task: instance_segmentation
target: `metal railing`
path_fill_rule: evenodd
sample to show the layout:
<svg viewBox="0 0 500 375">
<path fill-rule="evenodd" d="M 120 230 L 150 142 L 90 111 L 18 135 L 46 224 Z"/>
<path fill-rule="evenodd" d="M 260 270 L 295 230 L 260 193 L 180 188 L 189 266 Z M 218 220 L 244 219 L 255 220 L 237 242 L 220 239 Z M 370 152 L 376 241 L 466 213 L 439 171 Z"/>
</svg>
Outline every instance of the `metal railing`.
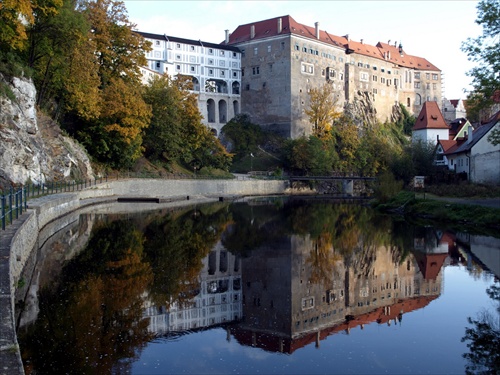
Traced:
<svg viewBox="0 0 500 375">
<path fill-rule="evenodd" d="M 88 187 L 94 186 L 98 183 L 102 183 L 103 181 L 107 181 L 107 177 L 102 177 L 91 180 L 87 180 L 76 182 L 54 182 L 39 184 L 40 185 L 30 184 L 16 188 L 11 188 L 6 192 L 0 192 L 0 219 L 1 229 L 5 230 L 6 226 L 10 224 L 27 210 L 27 203 L 28 199 L 53 194 L 65 192 L 72 192 L 82 190 Z"/>
<path fill-rule="evenodd" d="M 5 230 L 7 224 L 12 223 L 14 219 L 17 219 L 23 212 L 27 210 L 26 193 L 25 188 L 20 188 L 16 190 L 11 188 L 10 192 L 7 194 L 2 194 L 0 198 L 1 205 L 0 212 L 0 218 L 2 230 Z"/>
</svg>

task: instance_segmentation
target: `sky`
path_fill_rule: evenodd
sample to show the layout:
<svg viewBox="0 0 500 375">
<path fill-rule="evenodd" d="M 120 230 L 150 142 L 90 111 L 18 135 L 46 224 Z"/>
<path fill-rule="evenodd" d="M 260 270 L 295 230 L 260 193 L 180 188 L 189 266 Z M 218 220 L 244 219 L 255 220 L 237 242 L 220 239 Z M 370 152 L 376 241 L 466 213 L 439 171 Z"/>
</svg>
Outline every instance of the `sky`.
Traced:
<svg viewBox="0 0 500 375">
<path fill-rule="evenodd" d="M 477 16 L 477 0 L 458 0 L 454 1 L 424 0 L 417 1 L 403 0 L 380 1 L 376 0 L 291 1 L 279 0 L 270 1 L 222 0 L 211 1 L 135 0 L 124 0 L 130 21 L 136 25 L 136 30 L 214 43 L 221 43 L 225 37 L 225 30 L 233 31 L 240 25 L 277 17 L 289 15 L 297 22 L 313 27 L 315 22 L 319 22 L 319 28 L 331 34 L 340 36 L 348 34 L 352 40 L 359 41 L 363 39 L 366 44 L 375 45 L 379 42 L 400 42 L 407 54 L 426 58 L 443 72 L 445 94 L 446 99 L 465 99 L 472 79 L 465 74 L 474 66 L 460 48 L 463 42 L 469 38 L 475 38 L 483 33 L 481 27 L 475 23 Z"/>
</svg>

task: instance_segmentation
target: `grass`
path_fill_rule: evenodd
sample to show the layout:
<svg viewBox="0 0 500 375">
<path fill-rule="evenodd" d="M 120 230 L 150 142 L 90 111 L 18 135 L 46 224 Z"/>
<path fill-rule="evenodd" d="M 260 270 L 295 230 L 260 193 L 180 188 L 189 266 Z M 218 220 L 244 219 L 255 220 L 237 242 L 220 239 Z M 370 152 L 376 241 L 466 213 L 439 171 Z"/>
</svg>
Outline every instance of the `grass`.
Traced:
<svg viewBox="0 0 500 375">
<path fill-rule="evenodd" d="M 470 232 L 498 236 L 500 228 L 500 209 L 486 207 L 475 205 L 452 203 L 430 199 L 416 198 L 414 192 L 402 191 L 386 203 L 380 204 L 374 201 L 373 205 L 376 209 L 384 212 L 397 213 L 421 223 L 437 224 L 452 229 L 457 229 Z"/>
<path fill-rule="evenodd" d="M 230 170 L 234 173 L 247 173 L 251 171 L 272 171 L 281 170 L 283 167 L 283 163 L 274 156 L 261 150 L 258 150 L 252 154 L 255 156 L 247 155 L 239 159 L 234 160 Z"/>
</svg>

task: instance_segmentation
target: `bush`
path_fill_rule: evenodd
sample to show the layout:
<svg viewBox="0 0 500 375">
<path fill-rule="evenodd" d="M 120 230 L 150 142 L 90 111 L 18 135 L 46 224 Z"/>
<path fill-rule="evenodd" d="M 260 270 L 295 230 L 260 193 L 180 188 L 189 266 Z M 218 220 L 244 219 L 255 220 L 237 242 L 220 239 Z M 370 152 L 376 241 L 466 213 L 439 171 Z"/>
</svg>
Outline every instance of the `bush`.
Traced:
<svg viewBox="0 0 500 375">
<path fill-rule="evenodd" d="M 386 171 L 381 175 L 379 176 L 377 185 L 375 188 L 374 195 L 377 200 L 381 203 L 387 203 L 390 199 L 394 197 L 402 190 L 403 186 L 403 181 L 397 181 L 391 172 Z"/>
</svg>

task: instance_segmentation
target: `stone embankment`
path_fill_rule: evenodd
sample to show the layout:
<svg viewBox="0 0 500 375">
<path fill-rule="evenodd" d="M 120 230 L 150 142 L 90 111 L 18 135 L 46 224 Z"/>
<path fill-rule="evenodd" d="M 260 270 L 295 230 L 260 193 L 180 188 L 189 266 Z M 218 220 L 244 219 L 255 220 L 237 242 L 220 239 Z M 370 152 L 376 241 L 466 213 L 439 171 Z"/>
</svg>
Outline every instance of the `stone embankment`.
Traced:
<svg viewBox="0 0 500 375">
<path fill-rule="evenodd" d="M 0 231 L 0 375 L 24 374 L 16 333 L 15 312 L 15 291 L 22 284 L 21 275 L 32 252 L 36 250 L 41 240 L 38 235 L 41 229 L 70 213 L 77 211 L 85 207 L 121 200 L 129 200 L 166 202 L 184 200 L 193 202 L 248 196 L 286 194 L 289 182 L 281 180 L 256 180 L 252 179 L 238 180 L 158 180 L 128 179 L 130 180 L 112 181 L 100 184 L 79 192 L 57 194 L 28 201 L 28 210 L 4 231 Z M 55 225 L 53 231 L 60 229 Z"/>
</svg>

